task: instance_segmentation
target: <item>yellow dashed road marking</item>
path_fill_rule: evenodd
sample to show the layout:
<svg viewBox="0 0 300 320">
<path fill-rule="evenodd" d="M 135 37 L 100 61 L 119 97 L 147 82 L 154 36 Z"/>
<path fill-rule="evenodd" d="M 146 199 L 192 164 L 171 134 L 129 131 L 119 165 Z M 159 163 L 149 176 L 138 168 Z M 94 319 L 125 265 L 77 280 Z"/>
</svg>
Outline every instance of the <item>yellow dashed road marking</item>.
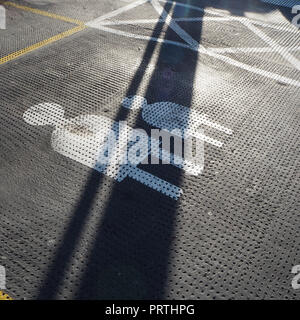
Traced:
<svg viewBox="0 0 300 320">
<path fill-rule="evenodd" d="M 20 5 L 7 1 L 6 2 L 0 1 L 0 4 L 14 7 L 23 10 L 48 17 L 77 25 L 77 27 L 75 27 L 59 34 L 30 46 L 12 53 L 4 57 L 0 58 L 0 65 L 10 61 L 35 50 L 62 39 L 82 30 L 86 28 L 83 22 L 79 20 L 70 18 L 55 14 L 25 6 Z"/>
<path fill-rule="evenodd" d="M 13 300 L 11 297 L 4 293 L 5 292 L 0 291 L 0 300 Z"/>
</svg>

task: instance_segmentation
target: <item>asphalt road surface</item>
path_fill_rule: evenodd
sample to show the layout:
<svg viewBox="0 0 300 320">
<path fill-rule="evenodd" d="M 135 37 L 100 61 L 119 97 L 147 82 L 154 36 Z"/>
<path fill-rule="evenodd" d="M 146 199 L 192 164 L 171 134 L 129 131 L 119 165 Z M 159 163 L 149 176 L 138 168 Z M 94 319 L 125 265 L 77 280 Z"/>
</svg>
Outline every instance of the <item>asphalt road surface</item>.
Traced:
<svg viewBox="0 0 300 320">
<path fill-rule="evenodd" d="M 5 11 L 6 21 L 0 32 L 0 268 L 2 291 L 15 299 L 299 299 L 300 265 L 299 162 L 300 38 L 296 14 L 291 12 L 291 1 L 221 1 L 181 0 L 176 1 L 86 0 L 13 0 L 2 4 L 0 13 Z M 124 120 L 130 128 L 143 129 L 148 135 L 152 129 L 171 127 L 203 129 L 204 163 L 203 169 L 194 174 L 170 164 L 143 164 L 109 172 L 93 165 L 93 153 L 98 147 L 95 138 L 107 128 Z"/>
</svg>

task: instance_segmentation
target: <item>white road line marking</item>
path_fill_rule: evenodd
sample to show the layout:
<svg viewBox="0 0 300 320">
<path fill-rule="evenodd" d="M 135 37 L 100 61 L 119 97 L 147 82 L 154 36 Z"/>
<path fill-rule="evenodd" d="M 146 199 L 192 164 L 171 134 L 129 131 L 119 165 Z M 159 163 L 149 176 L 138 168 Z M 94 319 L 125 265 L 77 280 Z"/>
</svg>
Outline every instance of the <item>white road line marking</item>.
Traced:
<svg viewBox="0 0 300 320">
<path fill-rule="evenodd" d="M 254 21 L 249 22 L 251 21 L 249 19 L 245 18 L 241 18 L 238 20 L 265 42 L 279 54 L 291 64 L 298 70 L 300 70 L 300 61 L 293 56 L 291 54 L 278 44 L 272 39 L 263 32 L 257 28 L 253 25 Z M 216 12 L 214 12 L 210 10 L 205 10 L 206 12 L 220 16 L 225 17 L 226 17 L 226 15 Z M 171 2 L 167 0 L 160 0 L 158 1 L 169 3 L 167 2 Z M 187 5 L 194 9 L 196 9 L 196 7 L 188 5 Z M 232 20 L 236 20 L 236 18 L 231 16 Z M 204 9 L 199 8 L 201 12 Z M 183 5 L 179 3 L 178 3 L 178 5 Z"/>
<path fill-rule="evenodd" d="M 279 80 L 286 82 L 287 78 L 280 76 L 270 72 L 264 71 L 237 61 L 231 58 L 219 55 L 220 54 L 213 53 L 208 50 L 203 46 L 198 44 L 198 47 L 205 51 L 205 53 L 220 60 L 221 60 L 233 65 L 242 67 L 243 69 L 257 73 L 269 77 L 271 77 L 277 80 L 279 77 L 283 80 Z M 159 13 L 166 18 L 166 23 L 184 40 L 191 45 L 192 49 L 194 49 L 197 47 L 195 44 L 196 41 L 183 30 L 177 23 L 172 21 L 172 19 L 168 13 L 158 4 L 158 0 L 153 0 L 151 1 L 158 13 Z M 292 56 L 287 53 L 287 55 L 284 55 L 284 58 L 288 58 L 289 62 L 296 63 L 297 70 L 298 68 L 299 60 L 293 61 Z M 243 23 L 251 29 L 252 24 L 244 22 Z M 273 48 L 274 46 L 278 51 L 278 47 L 276 47 L 276 43 L 271 43 Z M 255 29 L 259 30 L 253 26 Z M 261 33 L 260 34 L 262 37 Z M 299 84 L 300 86 L 300 81 Z"/>
<path fill-rule="evenodd" d="M 300 70 L 300 61 L 293 56 L 288 52 L 284 50 L 284 48 L 280 46 L 277 42 L 272 39 L 267 35 L 249 22 L 247 21 L 242 21 L 243 24 L 247 27 L 272 48 L 286 60 L 298 70 Z"/>
<path fill-rule="evenodd" d="M 100 25 L 99 26 L 98 24 L 97 29 L 112 33 L 118 35 L 120 35 L 137 39 L 153 41 L 157 41 L 155 42 L 170 44 L 189 49 L 191 49 L 191 47 L 189 45 L 175 41 L 164 39 L 154 37 L 139 35 L 123 31 L 116 29 L 111 28 Z"/>
<path fill-rule="evenodd" d="M 226 56 L 216 53 L 219 52 L 233 52 L 233 48 L 215 48 L 217 49 L 206 48 L 198 43 L 189 35 L 175 22 L 171 18 L 164 9 L 160 6 L 158 2 L 168 3 L 196 10 L 201 12 L 205 12 L 225 18 L 231 21 L 238 21 L 243 22 L 248 21 L 268 27 L 280 30 L 284 29 L 286 31 L 291 32 L 295 32 L 295 29 L 287 30 L 284 27 L 270 24 L 270 25 L 257 21 L 253 21 L 246 18 L 228 16 L 224 14 L 186 4 L 165 0 L 140 0 L 96 19 L 86 24 L 88 26 L 111 33 L 137 39 L 153 41 L 175 45 L 196 51 L 202 54 L 206 54 L 212 57 L 234 66 L 255 74 L 290 85 L 300 87 L 300 81 L 295 80 L 269 71 L 263 70 L 247 64 L 238 61 Z M 183 40 L 187 42 L 187 45 L 176 41 L 162 39 L 148 36 L 144 36 L 131 33 L 111 28 L 105 27 L 101 25 L 103 21 L 124 12 L 134 8 L 139 5 L 146 3 L 151 1 L 151 2 L 154 7 L 164 18 L 163 20 L 167 22 L 170 26 Z M 252 48 L 246 48 L 242 50 L 251 52 Z M 271 49 L 277 51 L 278 48 L 273 48 Z M 236 48 L 238 53 L 240 49 Z"/>
<path fill-rule="evenodd" d="M 139 0 L 137 1 L 132 3 L 126 6 L 120 8 L 109 13 L 99 17 L 87 23 L 86 25 L 92 27 L 96 26 L 104 20 L 109 19 L 115 16 L 125 12 L 134 8 L 138 6 L 146 3 L 150 1 L 151 0 Z"/>
<path fill-rule="evenodd" d="M 167 0 L 159 0 L 160 2 L 165 3 L 173 3 L 177 5 L 175 6 L 180 6 L 191 9 L 201 12 L 208 13 L 214 15 L 216 15 L 222 17 L 226 17 L 229 19 L 227 20 L 236 21 L 248 21 L 254 24 L 257 24 L 266 27 L 274 28 L 283 31 L 285 31 L 299 34 L 299 29 L 294 26 L 282 26 L 281 24 L 265 23 L 257 20 L 249 19 L 245 17 L 238 17 L 230 16 L 226 14 L 208 9 L 205 9 L 191 5 L 178 2 L 175 2 Z"/>
<path fill-rule="evenodd" d="M 128 20 L 108 21 L 103 21 L 102 20 L 101 25 L 111 25 L 109 26 L 116 25 L 132 25 L 143 24 L 160 23 L 164 23 L 166 19 L 141 19 L 139 20 Z M 186 22 L 213 21 L 227 21 L 230 19 L 223 17 L 202 17 L 200 18 L 173 18 L 173 21 L 178 22 Z"/>
<path fill-rule="evenodd" d="M 221 48 L 223 47 L 219 48 L 208 48 L 210 51 L 218 53 L 273 53 L 276 51 L 272 48 L 268 47 L 250 48 L 246 47 L 247 48 L 239 47 L 240 48 L 234 47 Z M 299 51 L 300 49 L 300 47 L 288 48 L 290 47 L 283 47 L 285 50 L 290 51 Z"/>
<path fill-rule="evenodd" d="M 286 84 L 295 86 L 300 87 L 300 81 L 294 80 L 290 78 L 276 74 L 272 72 L 260 69 L 246 64 L 238 61 L 226 56 L 220 55 L 210 51 L 208 51 L 207 54 L 215 58 L 225 62 L 232 65 L 240 68 L 253 73 L 281 82 Z"/>
<path fill-rule="evenodd" d="M 158 14 L 164 18 L 167 25 L 176 32 L 181 39 L 182 39 L 193 48 L 198 48 L 200 47 L 205 48 L 202 46 L 196 41 L 184 30 L 177 24 L 161 5 L 160 5 L 158 0 L 151 0 L 151 2 L 154 8 L 157 12 Z"/>
<path fill-rule="evenodd" d="M 98 26 L 97 29 L 101 30 L 115 34 L 133 38 L 138 39 L 144 40 L 155 41 L 161 43 L 165 43 L 182 47 L 196 51 L 202 54 L 206 54 L 220 60 L 239 68 L 241 68 L 249 72 L 272 79 L 272 80 L 279 81 L 286 84 L 295 86 L 300 88 L 300 81 L 294 80 L 290 78 L 286 77 L 267 71 L 248 65 L 233 59 L 229 57 L 220 55 L 214 52 L 206 50 L 202 50 L 200 47 L 198 50 L 193 49 L 188 45 L 182 44 L 175 41 L 156 38 L 148 36 L 145 36 L 128 33 L 123 31 L 102 26 Z"/>
<path fill-rule="evenodd" d="M 224 14 L 207 9 L 197 7 L 187 4 L 180 3 L 171 1 L 159 0 L 160 2 L 174 4 L 188 8 L 196 10 L 196 11 L 208 13 L 219 16 L 217 17 L 204 17 L 204 20 L 213 20 L 219 18 L 230 21 L 245 21 L 243 20 L 249 21 L 253 24 L 256 24 L 265 27 L 276 29 L 281 31 L 285 31 L 299 34 L 298 28 L 289 25 L 285 26 L 271 23 L 265 23 L 258 20 L 249 19 L 244 17 L 235 17 Z M 143 4 L 151 0 L 143 0 L 145 1 L 140 3 L 134 2 L 129 5 L 111 12 L 93 20 L 87 23 L 86 25 L 96 28 L 98 24 L 111 25 L 109 21 L 104 23 L 103 21 L 116 16 L 122 13 L 134 8 L 139 5 Z M 197 21 L 197 19 L 203 19 L 201 18 L 175 18 L 174 21 L 188 21 L 188 19 L 192 19 L 189 21 Z M 164 19 L 143 19 L 144 23 L 148 22 L 146 23 L 156 22 L 154 21 L 164 22 Z M 88 25 L 92 23 L 94 25 Z"/>
<path fill-rule="evenodd" d="M 236 20 L 241 21 L 251 21 L 252 25 L 253 24 L 259 25 L 263 27 L 275 29 L 279 31 L 285 31 L 290 33 L 294 33 L 299 35 L 299 30 L 295 27 L 284 26 L 280 24 L 265 23 L 257 20 L 251 20 L 246 18 L 240 17 L 242 18 L 238 17 L 237 16 Z"/>
</svg>

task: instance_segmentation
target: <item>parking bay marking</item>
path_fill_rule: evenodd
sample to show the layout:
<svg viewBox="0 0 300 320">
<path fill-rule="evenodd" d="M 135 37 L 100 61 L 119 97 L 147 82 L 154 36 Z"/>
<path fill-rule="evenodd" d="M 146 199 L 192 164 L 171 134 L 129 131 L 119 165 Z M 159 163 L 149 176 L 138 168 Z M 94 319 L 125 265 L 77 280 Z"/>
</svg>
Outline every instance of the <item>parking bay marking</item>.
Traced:
<svg viewBox="0 0 300 320">
<path fill-rule="evenodd" d="M 0 4 L 14 7 L 18 9 L 28 11 L 40 15 L 70 23 L 77 25 L 77 26 L 44 40 L 25 48 L 19 50 L 1 58 L 0 59 L 0 65 L 8 62 L 26 54 L 36 50 L 56 41 L 60 40 L 69 36 L 85 29 L 86 27 L 83 21 L 63 16 L 33 8 L 16 4 L 8 1 L 4 2 L 0 2 Z"/>
<path fill-rule="evenodd" d="M 50 125 L 54 126 L 54 130 L 52 134 L 51 145 L 53 149 L 63 155 L 87 166 L 99 172 L 103 173 L 120 182 L 129 177 L 159 192 L 176 200 L 180 197 L 183 192 L 181 188 L 136 167 L 149 155 L 148 149 L 143 153 L 137 164 L 119 163 L 120 156 L 124 157 L 124 152 L 128 147 L 128 141 L 126 137 L 133 132 L 132 128 L 126 125 L 120 126 L 120 123 L 114 121 L 104 116 L 94 115 L 84 115 L 71 119 L 64 118 L 64 109 L 59 105 L 52 103 L 41 103 L 30 108 L 24 113 L 23 117 L 26 122 L 32 125 Z M 124 98 L 122 106 L 130 109 L 143 108 L 142 117 L 145 122 L 161 129 L 164 128 L 168 131 L 173 133 L 173 125 L 178 126 L 180 130 L 186 130 L 189 136 L 193 136 L 197 139 L 207 142 L 217 147 L 222 147 L 222 143 L 204 135 L 198 132 L 199 124 L 204 124 L 228 135 L 233 134 L 232 130 L 210 120 L 205 115 L 199 114 L 194 110 L 169 102 L 160 102 L 149 105 L 144 97 L 138 96 Z M 163 160 L 173 157 L 169 163 L 187 172 L 192 175 L 197 176 L 202 173 L 204 161 L 203 160 L 203 149 L 201 149 L 202 160 L 200 159 L 200 163 L 195 163 L 183 158 L 181 162 L 174 161 L 177 155 L 172 155 L 161 147 L 161 154 L 159 151 L 159 141 L 152 150 L 152 142 L 156 142 L 151 138 L 151 146 L 150 153 L 159 154 L 159 158 Z M 109 157 L 109 161 L 106 165 L 98 159 L 106 149 L 105 143 L 112 129 L 117 139 L 118 148 L 113 144 L 111 150 L 113 150 Z M 174 115 L 176 113 L 181 122 L 175 122 L 170 118 L 170 114 Z M 157 109 L 160 109 L 160 117 L 157 117 Z M 147 146 L 149 141 L 147 134 L 145 140 Z"/>
<path fill-rule="evenodd" d="M 145 3 L 151 3 L 158 12 L 163 13 L 161 6 L 157 4 L 160 2 L 169 3 L 203 12 L 207 12 L 229 20 L 242 22 L 244 24 L 249 27 L 248 19 L 229 16 L 211 10 L 207 10 L 194 6 L 166 0 L 145 0 L 143 1 L 137 1 L 129 5 L 102 16 L 86 23 L 87 26 L 115 34 L 133 38 L 154 41 L 166 43 L 183 47 L 205 54 L 229 64 L 255 74 L 265 77 L 287 84 L 300 87 L 300 81 L 296 80 L 265 70 L 249 65 L 224 55 L 218 53 L 210 48 L 205 48 L 199 44 L 195 44 L 190 36 L 186 37 L 186 32 L 176 23 L 176 19 L 172 19 L 170 16 L 165 14 L 164 19 L 159 19 L 169 24 L 172 29 L 177 32 L 179 36 L 185 40 L 186 44 L 179 43 L 179 42 L 146 36 L 139 35 L 107 27 L 108 22 L 104 20 L 111 18 Z M 276 52 L 283 56 L 291 63 L 296 66 L 298 66 L 298 60 L 288 53 L 289 48 L 284 48 L 277 46 L 272 41 L 272 49 Z M 273 24 L 269 24 L 271 28 L 274 27 L 278 29 L 283 29 L 287 30 L 287 28 L 280 26 L 275 27 Z M 263 37 L 266 41 L 266 37 L 260 33 L 260 37 Z M 294 28 L 291 28 L 290 32 L 295 32 Z M 254 25 L 257 22 L 253 22 Z"/>
</svg>

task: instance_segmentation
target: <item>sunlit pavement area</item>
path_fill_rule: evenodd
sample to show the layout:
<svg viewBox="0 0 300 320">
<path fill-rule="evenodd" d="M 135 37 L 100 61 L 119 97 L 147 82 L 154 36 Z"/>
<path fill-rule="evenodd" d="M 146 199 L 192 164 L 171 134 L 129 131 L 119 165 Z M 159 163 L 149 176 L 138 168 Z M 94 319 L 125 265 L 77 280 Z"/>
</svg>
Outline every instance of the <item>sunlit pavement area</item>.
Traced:
<svg viewBox="0 0 300 320">
<path fill-rule="evenodd" d="M 142 0 L 35 0 L 21 1 L 1 2 L 6 14 L 6 28 L 0 31 L 0 265 L 4 267 L 6 288 L 0 290 L 14 299 L 300 299 L 300 290 L 292 283 L 295 276 L 291 269 L 300 264 L 299 168 L 300 36 L 300 30 L 291 22 L 295 16 L 288 1 L 181 0 L 176 1 Z M 200 126 L 208 138 L 204 143 L 204 169 L 199 175 L 192 175 L 172 165 L 138 164 L 135 179 L 128 175 L 121 181 L 91 168 L 85 162 L 87 149 L 63 152 L 59 144 L 74 139 L 88 139 L 80 119 L 93 115 L 95 119 L 106 119 L 117 122 L 125 120 L 130 127 L 144 129 L 148 134 L 160 121 L 181 125 L 185 120 L 180 112 L 159 112 L 162 102 L 170 102 L 187 108 L 191 111 L 188 121 L 195 122 L 191 110 L 209 121 L 200 121 Z M 124 98 L 134 96 L 144 97 L 149 105 L 159 109 L 124 108 Z M 166 182 L 175 189 L 168 190 L 163 184 L 155 188 L 145 181 L 143 174 Z M 41 103 L 45 110 L 32 115 L 29 110 Z"/>
</svg>

